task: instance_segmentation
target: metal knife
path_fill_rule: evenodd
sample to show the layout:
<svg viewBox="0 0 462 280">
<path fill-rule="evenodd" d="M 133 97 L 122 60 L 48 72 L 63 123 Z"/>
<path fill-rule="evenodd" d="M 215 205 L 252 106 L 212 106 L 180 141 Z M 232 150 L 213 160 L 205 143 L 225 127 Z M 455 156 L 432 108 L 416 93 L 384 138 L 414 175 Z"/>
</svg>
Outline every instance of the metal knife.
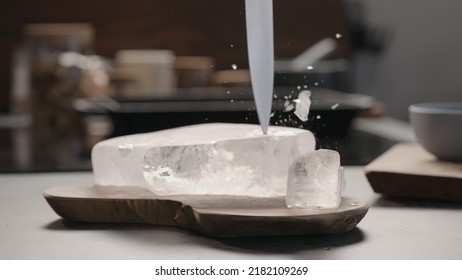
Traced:
<svg viewBox="0 0 462 280">
<path fill-rule="evenodd" d="M 269 126 L 272 105 L 274 81 L 274 56 L 273 21 L 273 0 L 245 0 L 247 39 L 249 63 L 252 87 L 254 98 L 256 103 L 256 107 L 259 120 L 263 133 L 266 134 Z"/>
</svg>

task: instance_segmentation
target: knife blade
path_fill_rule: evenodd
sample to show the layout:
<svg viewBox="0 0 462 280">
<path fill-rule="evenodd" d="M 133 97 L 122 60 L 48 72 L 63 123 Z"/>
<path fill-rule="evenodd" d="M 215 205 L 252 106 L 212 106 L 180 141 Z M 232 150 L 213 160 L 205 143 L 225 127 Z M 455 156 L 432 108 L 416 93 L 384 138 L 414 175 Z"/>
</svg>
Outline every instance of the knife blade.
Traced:
<svg viewBox="0 0 462 280">
<path fill-rule="evenodd" d="M 272 105 L 274 81 L 274 57 L 273 12 L 273 0 L 246 0 L 245 2 L 247 41 L 250 72 L 253 95 L 255 100 L 257 113 L 260 124 L 263 134 L 266 134 L 269 126 Z"/>
</svg>

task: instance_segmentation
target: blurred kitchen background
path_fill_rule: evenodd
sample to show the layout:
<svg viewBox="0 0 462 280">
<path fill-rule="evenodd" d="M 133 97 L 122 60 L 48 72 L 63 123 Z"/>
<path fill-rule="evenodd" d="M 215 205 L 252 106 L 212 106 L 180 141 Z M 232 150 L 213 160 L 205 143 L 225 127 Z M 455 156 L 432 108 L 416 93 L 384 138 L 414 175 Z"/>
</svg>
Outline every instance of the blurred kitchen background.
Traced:
<svg viewBox="0 0 462 280">
<path fill-rule="evenodd" d="M 257 119 L 250 89 L 247 57 L 244 0 L 202 0 L 190 1 L 168 0 L 91 0 L 69 1 L 47 0 L 1 0 L 0 5 L 0 172 L 60 171 L 91 170 L 90 151 L 94 143 L 110 137 L 196 123 L 219 122 L 257 123 Z M 306 128 L 315 132 L 319 147 L 339 150 L 344 165 L 365 165 L 398 141 L 413 141 L 408 129 L 408 107 L 411 103 L 433 101 L 462 101 L 461 65 L 462 61 L 462 39 L 456 31 L 462 24 L 462 2 L 454 0 L 434 1 L 426 0 L 390 1 L 370 0 L 274 0 L 275 46 L 276 62 L 273 124 Z M 313 91 L 313 102 L 309 120 L 306 124 L 297 119 L 290 110 L 298 93 L 306 89 Z M 389 129 L 380 132 L 379 126 Z"/>
</svg>

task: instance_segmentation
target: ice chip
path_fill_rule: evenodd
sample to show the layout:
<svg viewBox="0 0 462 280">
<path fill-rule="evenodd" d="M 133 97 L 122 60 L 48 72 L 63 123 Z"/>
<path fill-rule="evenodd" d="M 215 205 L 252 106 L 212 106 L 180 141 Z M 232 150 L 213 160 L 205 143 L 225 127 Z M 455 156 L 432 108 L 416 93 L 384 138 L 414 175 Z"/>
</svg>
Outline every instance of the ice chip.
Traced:
<svg viewBox="0 0 462 280">
<path fill-rule="evenodd" d="M 289 168 L 286 199 L 286 205 L 290 208 L 311 208 L 315 209 L 322 208 L 335 208 L 339 206 L 341 199 L 341 194 L 345 186 L 345 181 L 343 171 L 340 165 L 340 156 L 337 151 L 321 149 L 303 155 L 296 159 Z"/>
<path fill-rule="evenodd" d="M 212 123 L 177 128 L 148 133 L 123 136 L 105 140 L 95 145 L 92 151 L 92 161 L 95 184 L 102 186 L 138 186 L 145 187 L 160 195 L 191 194 L 215 194 L 266 197 L 286 195 L 288 168 L 296 158 L 315 149 L 315 140 L 313 134 L 309 131 L 295 128 L 270 126 L 267 135 L 262 135 L 260 125 Z M 126 152 L 127 142 L 130 149 Z"/>
<path fill-rule="evenodd" d="M 334 110 L 338 108 L 339 104 L 340 103 L 336 103 L 330 107 L 332 108 L 330 109 Z"/>
<path fill-rule="evenodd" d="M 301 121 L 305 122 L 308 120 L 308 116 L 311 104 L 311 98 L 310 100 L 311 92 L 308 90 L 304 90 L 299 93 L 297 100 L 297 102 L 295 102 L 295 114 Z"/>
<path fill-rule="evenodd" d="M 288 104 L 288 105 L 284 107 L 284 112 L 289 112 L 293 110 L 294 110 L 295 107 L 294 104 Z"/>
</svg>

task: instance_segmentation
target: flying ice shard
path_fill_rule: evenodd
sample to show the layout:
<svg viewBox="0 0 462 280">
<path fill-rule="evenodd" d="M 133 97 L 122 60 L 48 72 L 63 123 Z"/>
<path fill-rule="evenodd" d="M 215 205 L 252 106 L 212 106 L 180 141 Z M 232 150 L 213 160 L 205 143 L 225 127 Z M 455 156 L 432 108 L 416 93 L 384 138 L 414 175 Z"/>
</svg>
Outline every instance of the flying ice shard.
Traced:
<svg viewBox="0 0 462 280">
<path fill-rule="evenodd" d="M 95 184 L 105 186 L 138 186 L 147 187 L 157 194 L 162 195 L 187 194 L 214 194 L 265 197 L 285 195 L 287 184 L 289 167 L 295 159 L 315 149 L 315 140 L 311 131 L 286 127 L 269 127 L 267 135 L 262 135 L 259 125 L 214 123 L 189 126 L 142 134 L 129 135 L 110 139 L 98 143 L 92 150 L 92 160 Z"/>
</svg>

